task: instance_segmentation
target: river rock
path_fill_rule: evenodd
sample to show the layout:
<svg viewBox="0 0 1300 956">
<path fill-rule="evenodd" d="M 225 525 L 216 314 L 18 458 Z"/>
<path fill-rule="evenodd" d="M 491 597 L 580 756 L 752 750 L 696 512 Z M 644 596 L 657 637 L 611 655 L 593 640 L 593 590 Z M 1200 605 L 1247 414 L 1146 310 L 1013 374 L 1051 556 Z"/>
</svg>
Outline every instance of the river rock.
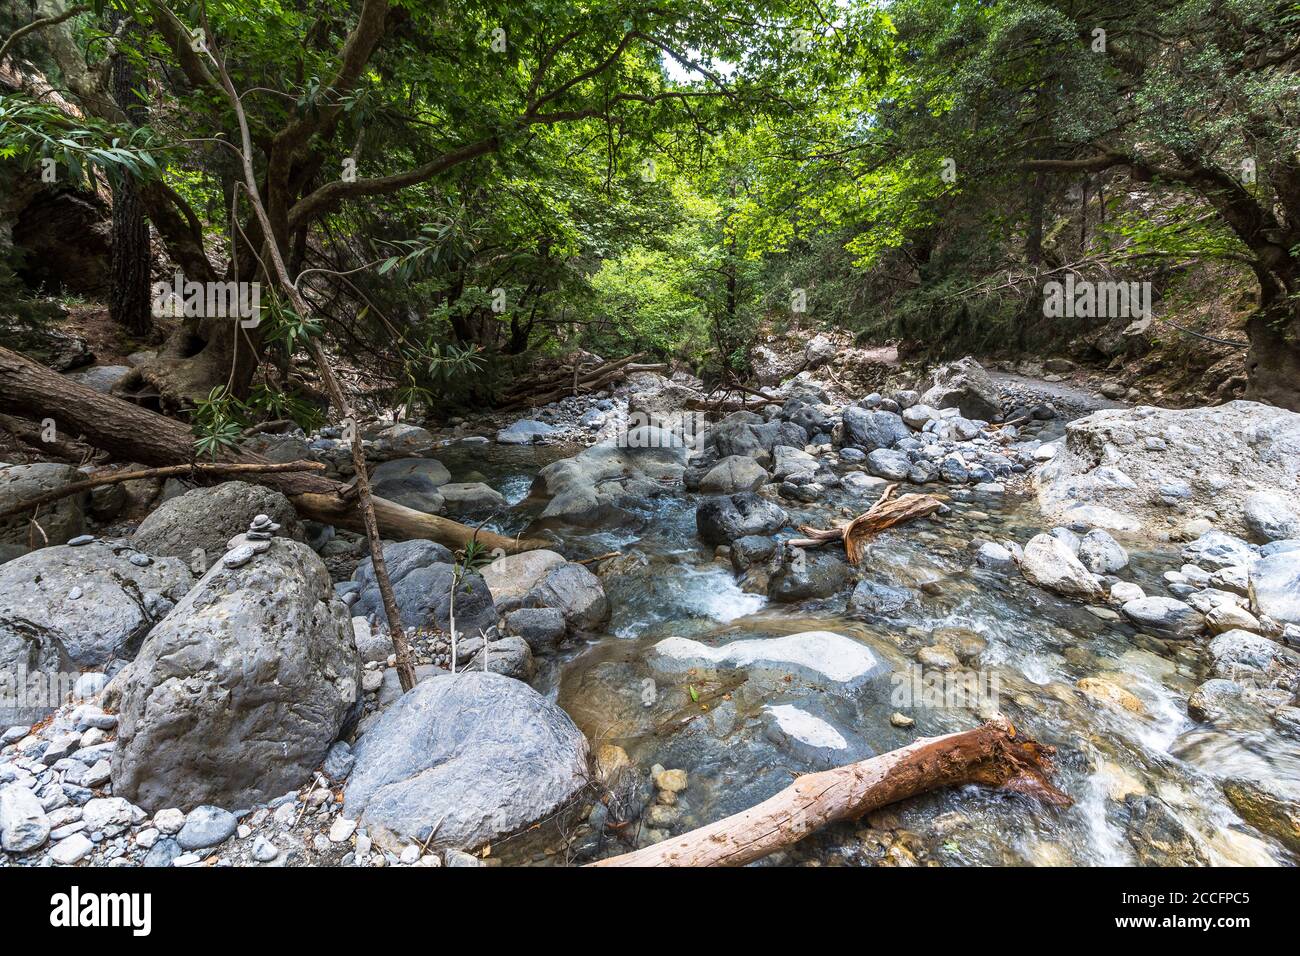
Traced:
<svg viewBox="0 0 1300 956">
<path fill-rule="evenodd" d="M 507 631 L 523 639 L 534 654 L 550 652 L 563 639 L 567 631 L 567 623 L 561 610 L 557 608 L 521 608 L 506 615 L 505 624 Z"/>
<path fill-rule="evenodd" d="M 64 545 L 39 549 L 0 566 L 0 670 L 9 675 L 24 667 L 28 675 L 74 672 L 81 669 L 104 666 L 115 659 L 132 657 L 149 630 L 167 615 L 192 587 L 194 577 L 179 559 L 164 557 L 139 566 L 129 559 L 139 553 L 123 545 L 96 542 L 76 547 Z M 19 709 L 8 706 L 0 692 L 0 727 L 40 720 L 54 708 L 55 700 Z"/>
<path fill-rule="evenodd" d="M 913 464 L 907 454 L 901 451 L 885 448 L 878 448 L 869 453 L 866 460 L 866 466 L 871 475 L 890 481 L 901 481 L 906 480 Z"/>
<path fill-rule="evenodd" d="M 403 458 L 384 462 L 375 467 L 370 475 L 372 490 L 375 495 L 428 514 L 442 514 L 446 510 L 445 501 L 438 488 L 450 482 L 450 474 L 444 465 L 437 460 L 425 458 Z"/>
<path fill-rule="evenodd" d="M 450 590 L 455 573 L 454 559 L 449 550 L 433 541 L 416 539 L 387 545 L 383 551 L 401 621 L 405 627 L 432 628 L 445 631 L 449 628 L 452 605 Z M 463 574 L 455 596 L 454 609 L 457 631 L 464 635 L 477 636 L 480 631 L 489 632 L 498 622 L 492 594 L 482 576 L 471 571 Z M 352 612 L 385 623 L 386 617 L 371 559 L 367 557 L 357 568 L 352 578 L 359 586 L 359 595 Z"/>
<path fill-rule="evenodd" d="M 192 810 L 187 816 L 184 825 L 177 835 L 176 841 L 183 850 L 192 851 L 212 847 L 230 838 L 236 832 L 237 818 L 227 810 L 215 806 L 201 805 Z"/>
<path fill-rule="evenodd" d="M 1256 402 L 1234 401 L 1219 406 L 1188 409 L 1159 409 L 1146 406 L 1098 411 L 1068 424 L 1062 452 L 1036 472 L 1040 507 L 1046 515 L 1058 519 L 1071 504 L 1086 502 L 1105 506 L 1136 517 L 1152 531 L 1163 529 L 1170 507 L 1163 489 L 1180 488 L 1176 503 L 1192 518 L 1213 513 L 1216 527 L 1235 534 L 1252 533 L 1246 503 L 1259 490 L 1269 493 L 1267 513 L 1300 511 L 1300 414 Z M 1114 469 L 1121 469 L 1127 481 L 1114 481 Z"/>
<path fill-rule="evenodd" d="M 1072 597 L 1094 600 L 1101 596 L 1101 588 L 1096 578 L 1078 559 L 1068 543 L 1050 534 L 1038 534 L 1029 541 L 1024 550 L 1020 565 L 1021 572 L 1031 584 Z"/>
<path fill-rule="evenodd" d="M 530 608 L 552 608 L 560 610 L 570 628 L 581 631 L 595 630 L 609 620 L 611 608 L 600 579 L 581 564 L 566 563 L 548 572 L 524 597 L 522 606 Z"/>
<path fill-rule="evenodd" d="M 769 580 L 768 593 L 770 599 L 780 602 L 791 602 L 830 597 L 848 585 L 853 578 L 853 572 L 844 561 L 830 554 L 817 551 L 797 552 L 788 556 Z"/>
<path fill-rule="evenodd" d="M 682 477 L 688 454 L 681 438 L 669 431 L 652 426 L 639 426 L 616 438 L 591 446 L 575 457 L 554 462 L 541 469 L 533 488 L 534 495 L 549 499 L 540 517 L 583 526 L 595 526 L 611 520 L 625 520 L 631 517 L 627 509 L 642 504 L 645 498 L 666 493 Z"/>
<path fill-rule="evenodd" d="M 1220 634 L 1211 640 L 1209 647 L 1217 676 L 1231 678 L 1237 670 L 1244 668 L 1267 672 L 1275 663 L 1283 667 L 1294 669 L 1300 668 L 1300 654 L 1275 641 L 1244 630 L 1231 630 Z"/>
<path fill-rule="evenodd" d="M 557 431 L 554 427 L 539 421 L 527 419 L 523 419 L 513 423 L 504 429 L 499 430 L 496 437 L 499 443 L 520 445 L 544 442 Z"/>
<path fill-rule="evenodd" d="M 394 459 L 423 457 L 435 449 L 438 443 L 432 434 L 424 428 L 404 423 L 397 423 L 368 432 L 364 436 L 364 448 L 368 458 L 378 461 L 385 461 Z"/>
<path fill-rule="evenodd" d="M 776 479 L 783 480 L 802 475 L 811 476 L 815 474 L 819 467 L 819 462 L 815 457 L 800 448 L 783 445 L 775 445 L 773 449 L 773 474 Z"/>
<path fill-rule="evenodd" d="M 475 654 L 465 667 L 466 671 L 488 671 L 525 682 L 531 681 L 535 672 L 535 663 L 530 646 L 522 637 L 510 636 L 487 644 Z"/>
<path fill-rule="evenodd" d="M 464 483 L 449 483 L 439 487 L 439 494 L 443 497 L 447 513 L 456 515 L 505 509 L 509 506 L 503 495 L 483 482 L 466 482 Z"/>
<path fill-rule="evenodd" d="M 153 631 L 123 677 L 112 791 L 150 810 L 203 805 L 245 807 L 266 801 L 300 785 L 321 762 L 342 729 L 359 714 L 360 668 L 347 607 L 334 597 L 328 572 L 320 558 L 303 544 L 276 537 L 268 550 L 237 570 L 217 563 Z"/>
<path fill-rule="evenodd" d="M 1243 503 L 1243 521 L 1249 533 L 1259 542 L 1266 543 L 1278 540 L 1300 538 L 1300 515 L 1290 501 L 1282 495 L 1275 492 L 1260 491 L 1248 495 Z"/>
<path fill-rule="evenodd" d="M 1081 539 L 1078 554 L 1081 563 L 1095 574 L 1109 574 L 1121 570 L 1129 564 L 1129 554 L 1107 531 L 1100 529 L 1092 529 Z"/>
<path fill-rule="evenodd" d="M 203 550 L 205 565 L 213 562 L 225 552 L 230 539 L 247 531 L 252 520 L 262 513 L 280 525 L 279 536 L 302 541 L 303 530 L 292 505 L 284 495 L 270 488 L 241 481 L 228 481 L 212 487 L 197 488 L 165 501 L 142 522 L 130 539 L 132 546 L 149 555 L 178 557 L 190 562 L 196 549 Z"/>
<path fill-rule="evenodd" d="M 735 455 L 726 457 L 706 473 L 699 483 L 699 491 L 711 494 L 729 494 L 745 491 L 755 491 L 767 482 L 769 476 L 766 470 L 752 458 Z"/>
<path fill-rule="evenodd" d="M 1300 852 L 1300 796 L 1293 785 L 1288 788 L 1281 780 L 1252 780 L 1233 777 L 1222 784 L 1224 793 L 1245 821 L 1259 830 L 1277 839 L 1294 852 Z"/>
<path fill-rule="evenodd" d="M 783 509 L 752 491 L 737 494 L 706 499 L 697 506 L 696 517 L 697 529 L 701 538 L 708 544 L 715 545 L 727 544 L 738 538 L 751 535 L 771 535 L 788 523 L 789 517 Z"/>
<path fill-rule="evenodd" d="M 932 372 L 932 386 L 921 395 L 921 402 L 936 409 L 957 408 L 964 418 L 989 421 L 1000 414 L 1001 408 L 999 391 L 981 365 L 970 356 L 942 365 Z"/>
<path fill-rule="evenodd" d="M 818 769 L 829 769 L 874 756 L 874 750 L 862 739 L 847 729 L 839 726 L 812 702 L 799 705 L 786 703 L 764 705 L 765 735 L 781 748 L 795 755 L 800 762 Z"/>
<path fill-rule="evenodd" d="M 912 432 L 897 413 L 881 410 L 870 410 L 857 406 L 849 406 L 843 412 L 844 434 L 844 443 L 853 445 L 867 452 L 880 448 L 891 448 L 897 442 L 909 437 Z"/>
<path fill-rule="evenodd" d="M 583 789 L 589 777 L 587 743 L 566 713 L 524 683 L 497 674 L 471 671 L 429 678 L 398 699 L 359 740 L 354 751 L 357 759 L 345 792 L 344 814 L 373 830 L 383 827 L 405 840 L 428 841 L 429 849 L 471 848 L 519 830 L 563 807 Z"/>
<path fill-rule="evenodd" d="M 11 507 L 38 496 L 84 479 L 84 475 L 72 465 L 49 462 L 0 466 L 0 509 Z M 60 545 L 84 533 L 85 515 L 90 505 L 89 491 L 62 498 L 41 507 L 39 521 L 43 534 L 35 532 L 34 539 L 38 546 L 44 546 L 47 537 L 49 545 Z M 30 528 L 30 513 L 22 513 L 0 519 L 0 553 L 9 545 L 15 551 L 26 550 L 33 540 Z"/>
<path fill-rule="evenodd" d="M 1203 630 L 1204 622 L 1202 614 L 1186 603 L 1168 597 L 1146 597 L 1124 603 L 1120 610 L 1139 628 L 1162 636 L 1176 638 L 1194 638 Z"/>
<path fill-rule="evenodd" d="M 12 853 L 28 852 L 45 844 L 51 834 L 51 824 L 40 801 L 32 791 L 17 782 L 0 787 L 0 848 Z"/>
<path fill-rule="evenodd" d="M 1266 616 L 1284 624 L 1300 624 L 1300 549 L 1275 553 L 1261 559 L 1249 569 L 1249 597 L 1252 611 L 1258 616 Z"/>
<path fill-rule="evenodd" d="M 1198 567 L 1199 573 L 1207 575 L 1204 581 L 1208 582 L 1208 573 L 1203 568 L 1218 569 L 1237 566 L 1249 566 L 1255 562 L 1257 555 L 1250 545 L 1239 537 L 1216 530 L 1210 530 L 1185 546 L 1182 552 L 1183 560 Z"/>
<path fill-rule="evenodd" d="M 544 548 L 501 557 L 481 568 L 479 572 L 488 586 L 495 602 L 499 603 L 521 599 L 552 570 L 566 563 L 566 559 L 556 552 Z"/>
<path fill-rule="evenodd" d="M 808 434 L 803 428 L 790 421 L 776 421 L 768 422 L 755 413 L 742 411 L 733 413 L 709 428 L 705 436 L 705 451 L 719 459 L 731 456 L 752 457 L 761 463 L 770 463 L 774 446 L 779 445 L 801 448 L 808 442 Z"/>
<path fill-rule="evenodd" d="M 873 496 L 877 497 L 882 494 L 888 483 L 885 479 L 866 474 L 859 471 L 853 471 L 844 475 L 840 482 L 841 491 L 858 498 Z"/>
<path fill-rule="evenodd" d="M 736 640 L 716 647 L 682 637 L 671 637 L 654 644 L 646 658 L 653 673 L 662 678 L 685 678 L 693 672 L 723 674 L 740 670 L 749 677 L 781 682 L 792 675 L 835 695 L 852 696 L 887 677 L 891 668 L 863 644 L 850 638 L 829 631 L 810 631 L 776 637 Z"/>
</svg>

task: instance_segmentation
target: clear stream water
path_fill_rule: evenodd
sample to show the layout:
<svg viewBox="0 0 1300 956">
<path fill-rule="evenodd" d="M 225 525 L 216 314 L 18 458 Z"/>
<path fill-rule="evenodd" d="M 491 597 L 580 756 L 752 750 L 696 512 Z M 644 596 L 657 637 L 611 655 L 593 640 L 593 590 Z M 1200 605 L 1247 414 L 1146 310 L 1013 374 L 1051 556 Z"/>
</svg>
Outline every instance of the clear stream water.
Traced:
<svg viewBox="0 0 1300 956">
<path fill-rule="evenodd" d="M 1024 541 L 1045 528 L 1032 501 L 1010 495 L 952 503 L 952 513 L 885 532 L 873 541 L 862 572 L 876 582 L 907 588 L 913 599 L 886 615 L 853 617 L 846 612 L 846 596 L 794 605 L 771 603 L 756 585 L 747 590 L 731 567 L 696 537 L 694 494 L 657 499 L 622 527 L 564 530 L 563 551 L 573 559 L 620 551 L 599 570 L 614 611 L 606 633 L 540 662 L 536 687 L 562 704 L 592 742 L 621 745 L 637 766 L 681 767 L 690 775 L 675 833 L 761 801 L 808 767 L 792 763 L 757 730 L 759 713 L 783 700 L 744 684 L 657 685 L 652 706 L 644 705 L 646 650 L 674 634 L 709 643 L 814 630 L 830 630 L 862 642 L 898 671 L 914 665 L 919 649 L 958 634 L 981 651 L 969 664 L 998 685 L 998 707 L 1022 732 L 1057 748 L 1055 783 L 1075 801 L 1070 809 L 1051 808 L 1022 797 L 970 787 L 918 796 L 858 823 L 835 826 L 785 853 L 779 860 L 827 865 L 901 861 L 948 865 L 1295 864 L 1296 856 L 1240 820 L 1216 782 L 1229 776 L 1280 777 L 1300 782 L 1300 751 L 1268 726 L 1231 733 L 1195 723 L 1186 713 L 1186 699 L 1208 675 L 1208 661 L 1194 642 L 1153 641 L 1117 619 L 1027 585 L 1018 573 L 999 573 L 976 566 L 971 538 Z M 577 453 L 572 447 L 521 447 L 460 443 L 436 452 L 456 480 L 484 480 L 505 494 L 513 509 L 493 530 L 521 533 L 538 513 L 527 498 L 534 474 L 547 462 Z M 812 701 L 837 727 L 849 727 L 875 753 L 981 722 L 973 710 L 898 706 L 883 692 L 849 704 L 830 695 Z M 1120 576 L 1154 595 L 1165 594 L 1160 574 L 1181 564 L 1175 545 L 1126 541 L 1133 562 Z M 798 522 L 825 526 L 833 516 L 860 511 L 834 491 L 819 505 L 782 504 Z M 1140 703 L 1135 710 L 1096 700 L 1077 687 L 1087 677 L 1121 688 Z M 892 727 L 889 716 L 899 709 L 916 720 L 911 728 Z"/>
</svg>

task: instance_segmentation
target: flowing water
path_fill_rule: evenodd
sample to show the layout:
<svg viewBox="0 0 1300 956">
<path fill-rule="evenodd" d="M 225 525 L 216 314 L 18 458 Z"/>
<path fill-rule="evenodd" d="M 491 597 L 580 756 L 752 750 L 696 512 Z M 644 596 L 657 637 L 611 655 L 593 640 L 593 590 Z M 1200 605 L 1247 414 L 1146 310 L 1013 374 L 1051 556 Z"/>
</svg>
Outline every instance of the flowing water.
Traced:
<svg viewBox="0 0 1300 956">
<path fill-rule="evenodd" d="M 919 796 L 857 824 L 832 827 L 777 859 L 826 865 L 905 860 L 954 865 L 1274 864 L 1296 862 L 1296 857 L 1240 820 L 1216 781 L 1233 776 L 1300 779 L 1300 752 L 1268 726 L 1231 733 L 1196 724 L 1186 713 L 1186 699 L 1208 675 L 1207 661 L 1194 642 L 1160 641 L 1138 634 L 1115 613 L 1069 601 L 1028 586 L 1017 572 L 1000 573 L 976 566 L 971 539 L 1024 541 L 1044 528 L 1033 501 L 1011 495 L 952 502 L 952 512 L 884 532 L 873 541 L 861 572 L 876 583 L 905 588 L 911 600 L 884 614 L 850 615 L 845 596 L 793 605 L 770 603 L 758 581 L 748 584 L 696 537 L 694 494 L 656 499 L 619 527 L 562 530 L 565 554 L 574 559 L 619 552 L 599 569 L 614 612 L 606 633 L 540 662 L 537 688 L 561 704 L 593 743 L 622 746 L 636 766 L 682 768 L 690 775 L 673 833 L 714 820 L 767 797 L 813 766 L 782 748 L 770 728 L 795 705 L 854 737 L 863 756 L 981 723 L 977 707 L 898 703 L 899 681 L 852 700 L 795 688 L 756 687 L 741 679 L 651 685 L 645 654 L 657 641 L 676 635 L 712 644 L 814 630 L 829 630 L 860 641 L 901 675 L 916 666 L 916 652 L 932 643 L 960 644 L 981 688 L 995 690 L 995 706 L 1023 732 L 1057 748 L 1055 783 L 1075 801 L 1068 809 L 1051 808 L 1019 796 L 971 787 Z M 493 529 L 519 534 L 538 513 L 526 494 L 537 468 L 576 449 L 457 444 L 437 454 L 458 480 L 487 480 L 515 506 Z M 1127 541 L 1133 563 L 1120 575 L 1155 595 L 1164 594 L 1160 573 L 1181 564 L 1175 545 Z M 861 510 L 833 492 L 819 505 L 784 505 L 796 521 L 826 527 L 832 518 Z M 1084 678 L 1122 699 L 1123 705 L 1091 697 L 1078 686 Z M 889 716 L 898 710 L 915 720 L 914 727 L 894 727 Z"/>
</svg>

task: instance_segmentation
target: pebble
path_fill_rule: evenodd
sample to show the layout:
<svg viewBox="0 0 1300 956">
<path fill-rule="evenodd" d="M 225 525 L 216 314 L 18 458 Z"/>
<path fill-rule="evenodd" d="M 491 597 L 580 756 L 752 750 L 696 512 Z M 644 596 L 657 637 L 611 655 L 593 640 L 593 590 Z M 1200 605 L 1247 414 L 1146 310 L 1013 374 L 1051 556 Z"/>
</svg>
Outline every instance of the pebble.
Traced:
<svg viewBox="0 0 1300 956">
<path fill-rule="evenodd" d="M 252 852 L 253 859 L 259 862 L 269 862 L 275 859 L 279 856 L 280 852 L 277 846 L 266 838 L 262 836 L 258 836 L 253 845 Z"/>
<path fill-rule="evenodd" d="M 162 834 L 173 835 L 180 832 L 186 821 L 185 814 L 178 809 L 170 808 L 159 811 L 154 815 L 153 824 Z"/>
<path fill-rule="evenodd" d="M 890 724 L 895 727 L 902 728 L 906 728 L 914 726 L 916 720 L 899 712 L 894 712 L 890 717 Z"/>
<path fill-rule="evenodd" d="M 72 538 L 67 542 L 68 546 L 75 547 L 80 547 L 92 543 L 97 539 L 92 535 L 84 534 Z"/>
<path fill-rule="evenodd" d="M 336 844 L 344 842 L 351 838 L 356 829 L 357 823 L 355 820 L 348 819 L 344 817 L 338 817 L 334 821 L 330 828 L 329 835 L 329 841 Z"/>
<path fill-rule="evenodd" d="M 255 553 L 253 548 L 248 545 L 240 545 L 226 554 L 223 559 L 223 564 L 229 568 L 236 568 L 241 567 L 251 561 Z"/>
<path fill-rule="evenodd" d="M 56 844 L 50 851 L 50 859 L 54 864 L 66 866 L 75 864 L 83 859 L 92 852 L 94 845 L 84 834 L 76 833 Z"/>
<path fill-rule="evenodd" d="M 178 834 L 177 841 L 183 850 L 194 850 L 208 848 L 223 842 L 235 833 L 237 822 L 233 814 L 221 808 L 206 805 L 197 807 L 188 814 L 184 825 Z"/>
<path fill-rule="evenodd" d="M 132 565 L 139 567 L 144 567 L 148 566 L 152 563 L 152 559 L 148 555 L 138 552 L 131 555 L 128 559 Z"/>
</svg>

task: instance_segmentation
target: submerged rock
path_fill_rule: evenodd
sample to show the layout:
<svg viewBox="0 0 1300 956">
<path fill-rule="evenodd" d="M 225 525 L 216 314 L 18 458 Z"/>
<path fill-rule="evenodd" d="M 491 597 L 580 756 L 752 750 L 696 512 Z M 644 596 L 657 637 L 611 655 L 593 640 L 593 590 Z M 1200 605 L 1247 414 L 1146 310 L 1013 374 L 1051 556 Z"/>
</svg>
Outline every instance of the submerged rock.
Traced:
<svg viewBox="0 0 1300 956">
<path fill-rule="evenodd" d="M 829 631 L 809 631 L 779 637 L 737 640 L 715 647 L 681 637 L 668 638 L 652 646 L 647 658 L 652 671 L 663 677 L 684 677 L 692 672 L 719 673 L 740 670 L 748 676 L 779 680 L 794 675 L 833 694 L 852 695 L 887 677 L 891 668 L 863 644 L 850 638 Z"/>
<path fill-rule="evenodd" d="M 1164 636 L 1178 638 L 1190 638 L 1200 633 L 1204 626 L 1204 617 L 1196 609 L 1185 603 L 1172 598 L 1160 597 L 1146 597 L 1124 603 L 1120 610 L 1139 628 Z"/>
</svg>

